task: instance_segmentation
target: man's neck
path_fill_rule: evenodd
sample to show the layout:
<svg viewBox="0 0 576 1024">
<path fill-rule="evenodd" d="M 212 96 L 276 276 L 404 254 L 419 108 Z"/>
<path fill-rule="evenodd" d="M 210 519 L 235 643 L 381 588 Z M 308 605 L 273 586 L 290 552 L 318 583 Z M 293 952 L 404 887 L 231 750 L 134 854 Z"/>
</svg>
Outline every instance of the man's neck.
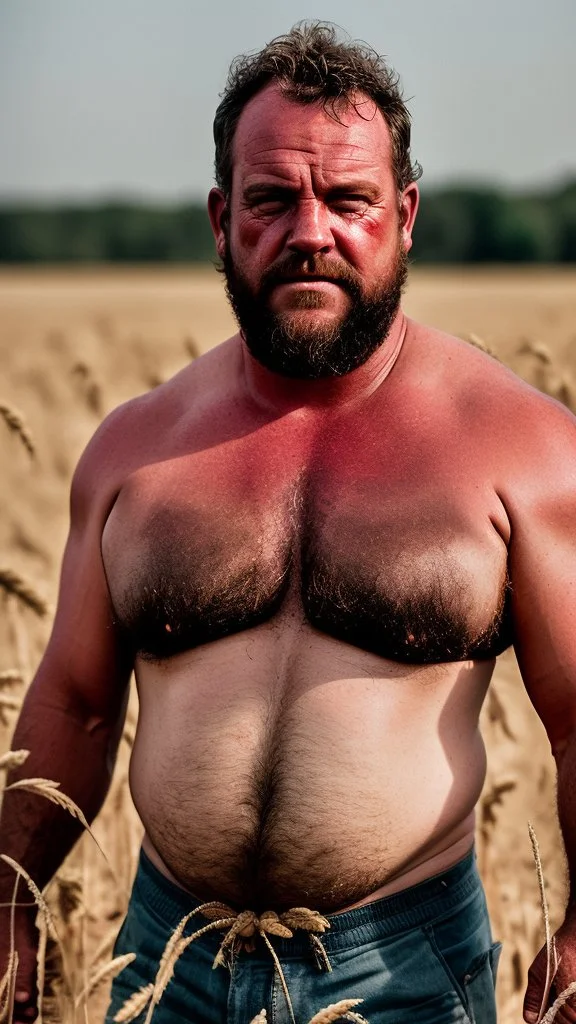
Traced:
<svg viewBox="0 0 576 1024">
<path fill-rule="evenodd" d="M 315 380 L 304 380 L 288 377 L 267 368 L 254 358 L 241 336 L 243 368 L 247 388 L 252 398 L 261 406 L 278 411 L 287 412 L 302 407 L 338 407 L 371 395 L 382 383 L 391 371 L 401 350 L 406 330 L 406 320 L 403 312 L 399 310 L 384 341 L 365 363 L 346 375 Z"/>
</svg>

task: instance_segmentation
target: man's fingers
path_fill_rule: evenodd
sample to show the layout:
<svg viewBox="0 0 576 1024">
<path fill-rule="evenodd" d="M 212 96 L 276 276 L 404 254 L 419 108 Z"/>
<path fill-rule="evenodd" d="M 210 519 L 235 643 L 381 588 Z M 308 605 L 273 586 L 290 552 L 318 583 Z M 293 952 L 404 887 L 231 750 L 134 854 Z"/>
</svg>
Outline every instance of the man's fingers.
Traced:
<svg viewBox="0 0 576 1024">
<path fill-rule="evenodd" d="M 538 954 L 528 973 L 528 984 L 524 1001 L 523 1012 L 523 1017 L 527 1024 L 534 1024 L 538 1021 L 542 1004 L 546 982 L 546 953 L 545 949 Z M 576 978 L 576 972 L 573 977 L 566 971 L 562 970 L 556 976 L 550 990 L 546 1004 L 542 1009 L 542 1014 L 546 1013 L 552 1006 L 560 993 Z M 576 1024 L 576 1001 L 573 997 L 559 1008 L 554 1019 L 555 1024 Z"/>
<path fill-rule="evenodd" d="M 37 1011 L 36 998 L 35 994 L 24 988 L 21 987 L 16 990 L 14 998 L 14 1007 L 13 1020 L 14 1024 L 19 1024 L 19 1022 L 25 1022 L 25 1024 L 29 1024 L 37 1017 Z"/>
<path fill-rule="evenodd" d="M 539 1018 L 546 982 L 546 971 L 547 967 L 546 952 L 545 948 L 540 951 L 529 970 L 528 975 L 528 982 L 523 1007 L 523 1017 L 527 1024 L 536 1024 Z"/>
</svg>

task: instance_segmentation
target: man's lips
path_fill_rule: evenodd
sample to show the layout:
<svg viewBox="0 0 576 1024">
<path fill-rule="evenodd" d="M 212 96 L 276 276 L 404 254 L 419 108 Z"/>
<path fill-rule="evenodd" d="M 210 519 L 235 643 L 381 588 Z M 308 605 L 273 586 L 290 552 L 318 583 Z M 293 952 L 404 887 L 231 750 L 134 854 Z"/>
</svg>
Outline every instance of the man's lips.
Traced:
<svg viewBox="0 0 576 1024">
<path fill-rule="evenodd" d="M 273 287 L 279 287 L 283 285 L 298 284 L 308 285 L 323 284 L 330 284 L 339 286 L 343 286 L 341 280 L 324 276 L 314 276 L 308 275 L 306 276 L 292 277 L 280 279 L 274 282 Z"/>
</svg>

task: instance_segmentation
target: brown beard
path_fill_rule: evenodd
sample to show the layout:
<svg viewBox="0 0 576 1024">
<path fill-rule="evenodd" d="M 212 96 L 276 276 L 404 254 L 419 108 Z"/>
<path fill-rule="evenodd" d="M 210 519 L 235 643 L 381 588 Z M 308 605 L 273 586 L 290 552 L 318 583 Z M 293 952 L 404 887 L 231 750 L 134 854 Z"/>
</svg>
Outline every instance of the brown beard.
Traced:
<svg viewBox="0 0 576 1024">
<path fill-rule="evenodd" d="M 258 361 L 270 370 L 295 379 L 318 379 L 345 375 L 366 362 L 385 340 L 398 310 L 407 275 L 408 263 L 406 252 L 399 241 L 397 258 L 391 274 L 385 284 L 368 295 L 363 291 L 361 279 L 347 264 L 320 256 L 305 258 L 297 254 L 291 254 L 268 269 L 261 279 L 259 289 L 255 292 L 232 257 L 228 245 L 222 260 L 228 297 L 249 350 Z M 279 284 L 293 277 L 307 274 L 327 277 L 334 281 L 347 292 L 351 300 L 349 312 L 333 324 L 314 326 L 302 325 L 297 310 L 288 315 L 272 312 L 269 303 L 271 292 Z M 300 297 L 299 309 L 321 308 L 324 298 L 319 292 L 310 292 Z"/>
</svg>

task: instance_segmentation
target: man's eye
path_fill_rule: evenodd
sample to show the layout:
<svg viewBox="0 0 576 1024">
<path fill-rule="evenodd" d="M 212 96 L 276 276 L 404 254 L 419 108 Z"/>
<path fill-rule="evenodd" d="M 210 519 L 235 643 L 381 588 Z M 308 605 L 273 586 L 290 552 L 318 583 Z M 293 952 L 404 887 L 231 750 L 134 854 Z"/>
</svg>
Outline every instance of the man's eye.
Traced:
<svg viewBox="0 0 576 1024">
<path fill-rule="evenodd" d="M 334 198 L 331 203 L 332 207 L 338 212 L 345 213 L 361 213 L 365 211 L 368 204 L 365 198 L 361 196 L 344 196 Z"/>
<path fill-rule="evenodd" d="M 270 199 L 263 198 L 254 201 L 252 204 L 252 209 L 257 213 L 263 215 L 272 215 L 281 213 L 285 211 L 288 205 L 288 201 L 283 199 L 278 198 Z"/>
</svg>

